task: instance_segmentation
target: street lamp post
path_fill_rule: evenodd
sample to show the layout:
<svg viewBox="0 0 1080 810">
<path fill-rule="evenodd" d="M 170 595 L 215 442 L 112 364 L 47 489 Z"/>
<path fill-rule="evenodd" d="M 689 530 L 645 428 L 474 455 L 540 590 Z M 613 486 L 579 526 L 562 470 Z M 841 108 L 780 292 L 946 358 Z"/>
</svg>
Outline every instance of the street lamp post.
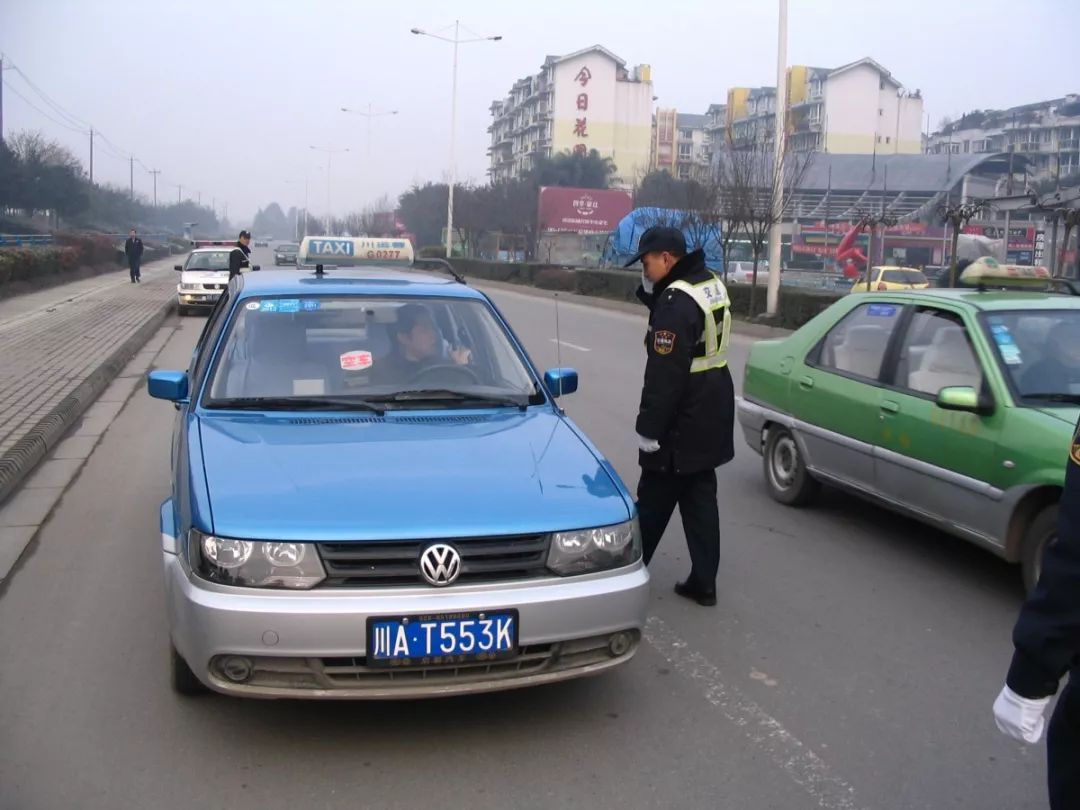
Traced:
<svg viewBox="0 0 1080 810">
<path fill-rule="evenodd" d="M 322 152 L 327 155 L 327 214 L 326 227 L 328 236 L 332 235 L 331 230 L 331 187 L 332 165 L 332 156 L 335 154 L 346 153 L 350 151 L 349 148 L 337 149 L 332 149 L 324 147 L 319 147 L 312 145 L 309 149 Z"/>
<path fill-rule="evenodd" d="M 342 112 L 354 115 L 363 116 L 366 120 L 366 154 L 364 172 L 370 171 L 372 166 L 371 154 L 372 132 L 372 122 L 375 117 L 393 116 L 398 114 L 398 110 L 377 111 L 373 109 L 373 104 L 368 102 L 366 111 L 344 107 L 340 108 Z"/>
<path fill-rule="evenodd" d="M 455 153 L 456 149 L 456 119 L 458 48 L 460 44 L 465 44 L 486 41 L 500 41 L 502 36 L 475 36 L 469 39 L 460 39 L 460 22 L 455 19 L 453 39 L 443 36 L 437 32 L 433 33 L 417 28 L 411 28 L 411 34 L 422 36 L 426 36 L 453 44 L 452 92 L 450 138 L 450 174 L 448 192 L 446 247 L 446 258 L 452 258 L 454 190 L 456 179 Z"/>
</svg>

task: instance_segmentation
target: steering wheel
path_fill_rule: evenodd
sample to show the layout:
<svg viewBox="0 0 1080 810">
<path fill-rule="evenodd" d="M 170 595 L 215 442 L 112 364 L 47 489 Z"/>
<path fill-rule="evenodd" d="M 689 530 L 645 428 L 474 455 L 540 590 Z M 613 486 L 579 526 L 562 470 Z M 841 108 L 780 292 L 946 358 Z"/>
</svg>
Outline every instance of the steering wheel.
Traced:
<svg viewBox="0 0 1080 810">
<path fill-rule="evenodd" d="M 451 363 L 428 365 L 415 374 L 411 381 L 415 383 L 428 378 L 436 376 L 440 373 L 449 373 L 448 376 L 452 378 L 456 375 L 466 381 L 474 384 L 478 384 L 480 380 L 475 370 L 466 365 L 459 365 Z"/>
</svg>

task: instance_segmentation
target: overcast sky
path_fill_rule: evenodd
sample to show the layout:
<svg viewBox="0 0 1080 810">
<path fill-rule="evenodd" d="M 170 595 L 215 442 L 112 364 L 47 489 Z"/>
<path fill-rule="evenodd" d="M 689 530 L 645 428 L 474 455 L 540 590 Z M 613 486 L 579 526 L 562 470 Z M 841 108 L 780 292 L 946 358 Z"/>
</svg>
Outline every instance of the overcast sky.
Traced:
<svg viewBox="0 0 1080 810">
<path fill-rule="evenodd" d="M 326 157 L 308 149 L 312 145 L 352 151 L 332 158 L 332 207 L 339 213 L 360 207 L 387 192 L 395 196 L 414 182 L 445 179 L 448 164 L 452 45 L 408 33 L 413 26 L 436 31 L 452 25 L 455 13 L 472 32 L 505 38 L 460 47 L 458 177 L 484 181 L 490 102 L 506 93 L 515 79 L 537 71 L 545 57 L 601 43 L 630 64 L 651 63 L 658 105 L 696 113 L 725 100 L 728 86 L 775 84 L 777 3 L 769 0 L 643 0 L 449 1 L 207 0 L 0 0 L 0 50 L 65 111 L 101 131 L 116 148 L 159 170 L 158 199 L 176 199 L 178 185 L 201 192 L 203 202 L 228 203 L 232 221 L 252 217 L 256 208 L 276 200 L 285 207 L 304 204 L 304 176 L 310 177 L 310 209 L 323 212 L 327 203 Z M 910 89 L 921 88 L 931 124 L 974 108 L 1004 107 L 1080 92 L 1077 0 L 909 0 L 900 4 L 856 0 L 790 0 L 789 63 L 833 67 L 870 55 Z M 51 109 L 15 71 L 4 71 L 3 130 L 37 129 L 64 143 L 86 163 L 89 138 L 55 124 L 16 95 L 16 90 L 45 112 Z M 128 185 L 128 162 L 103 150 L 95 153 L 95 179 Z M 367 157 L 365 120 L 338 112 L 341 106 L 368 106 L 401 113 L 374 119 L 370 162 Z M 150 195 L 153 177 L 136 164 L 136 190 Z"/>
</svg>

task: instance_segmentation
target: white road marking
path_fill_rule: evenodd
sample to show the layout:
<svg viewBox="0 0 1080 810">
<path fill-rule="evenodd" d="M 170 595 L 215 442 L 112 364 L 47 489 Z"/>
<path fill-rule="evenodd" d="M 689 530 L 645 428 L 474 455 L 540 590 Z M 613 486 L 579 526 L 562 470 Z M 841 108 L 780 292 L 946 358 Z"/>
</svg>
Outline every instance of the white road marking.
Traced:
<svg viewBox="0 0 1080 810">
<path fill-rule="evenodd" d="M 585 352 L 590 352 L 591 349 L 571 343 L 562 340 L 561 345 L 570 348 L 580 351 Z M 561 342 L 555 338 L 549 338 L 550 342 L 559 344 L 557 343 Z"/>
<path fill-rule="evenodd" d="M 724 683 L 718 669 L 700 654 L 690 649 L 688 643 L 677 635 L 659 618 L 652 616 L 646 622 L 644 637 L 680 674 L 703 687 L 706 700 L 731 722 L 742 730 L 756 748 L 764 753 L 790 778 L 798 784 L 825 810 L 859 810 L 853 787 L 832 773 L 824 761 L 752 700 Z"/>
</svg>

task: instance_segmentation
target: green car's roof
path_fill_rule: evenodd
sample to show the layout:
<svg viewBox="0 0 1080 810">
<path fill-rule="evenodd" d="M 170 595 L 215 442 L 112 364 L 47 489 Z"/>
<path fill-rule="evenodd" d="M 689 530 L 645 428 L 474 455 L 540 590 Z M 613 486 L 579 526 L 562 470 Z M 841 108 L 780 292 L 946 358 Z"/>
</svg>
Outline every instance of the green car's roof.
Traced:
<svg viewBox="0 0 1080 810">
<path fill-rule="evenodd" d="M 1043 310 L 1080 309 L 1080 296 L 1029 291 L 990 291 L 982 292 L 971 289 L 933 289 L 911 292 L 880 293 L 881 298 L 895 299 L 900 298 L 908 302 L 917 302 L 930 300 L 960 302 L 985 311 L 1028 309 Z"/>
</svg>

